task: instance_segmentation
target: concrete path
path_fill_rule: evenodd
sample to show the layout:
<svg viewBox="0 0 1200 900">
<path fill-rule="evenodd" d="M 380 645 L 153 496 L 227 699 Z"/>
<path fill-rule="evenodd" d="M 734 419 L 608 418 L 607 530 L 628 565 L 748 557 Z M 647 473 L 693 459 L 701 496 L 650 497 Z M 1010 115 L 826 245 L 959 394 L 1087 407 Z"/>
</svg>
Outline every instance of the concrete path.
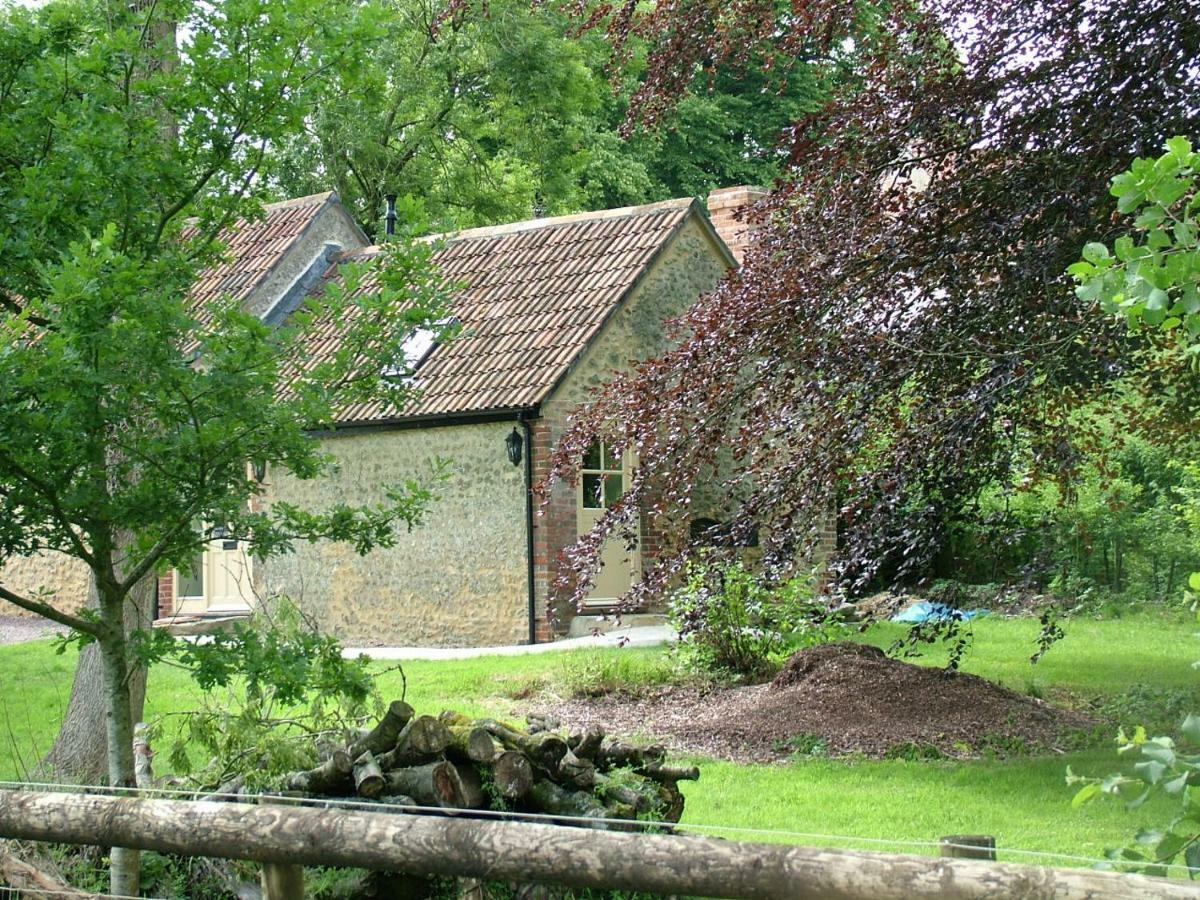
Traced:
<svg viewBox="0 0 1200 900">
<path fill-rule="evenodd" d="M 460 659 L 487 656 L 513 656 L 589 648 L 658 646 L 676 639 L 674 631 L 667 626 L 643 626 L 613 630 L 603 634 L 568 639 L 542 644 L 463 648 L 378 647 L 374 648 L 344 648 L 343 655 L 347 657 L 355 657 L 361 654 L 380 660 L 417 660 Z"/>
<path fill-rule="evenodd" d="M 67 633 L 68 629 L 51 621 L 38 617 L 0 616 L 0 645 L 20 643 L 44 639 L 59 634 Z"/>
</svg>

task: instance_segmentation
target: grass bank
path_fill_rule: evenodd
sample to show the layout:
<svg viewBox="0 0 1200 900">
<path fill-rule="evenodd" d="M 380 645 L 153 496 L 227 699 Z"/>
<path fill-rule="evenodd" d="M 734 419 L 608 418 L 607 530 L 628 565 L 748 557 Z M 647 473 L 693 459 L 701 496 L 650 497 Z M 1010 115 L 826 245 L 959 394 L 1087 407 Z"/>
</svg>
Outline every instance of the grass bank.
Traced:
<svg viewBox="0 0 1200 900">
<path fill-rule="evenodd" d="M 1048 757 L 974 760 L 968 762 L 805 758 L 786 765 L 745 765 L 698 759 L 704 775 L 699 783 L 685 785 L 688 802 L 684 823 L 715 826 L 726 836 L 914 852 L 936 852 L 927 845 L 945 833 L 994 833 L 1002 847 L 1093 857 L 1126 839 L 1139 825 L 1163 819 L 1166 807 L 1152 804 L 1132 816 L 1115 804 L 1093 804 L 1074 811 L 1063 777 L 1068 763 L 1080 772 L 1108 773 L 1117 761 L 1108 746 Z M 1190 663 L 1200 657 L 1200 645 L 1189 622 L 1148 615 L 1112 620 L 1076 619 L 1063 624 L 1067 635 L 1036 667 L 1028 664 L 1038 623 L 1030 620 L 985 619 L 977 622 L 964 669 L 1024 692 L 1112 697 L 1143 683 L 1196 698 L 1197 676 Z M 670 674 L 660 650 L 631 649 L 404 663 L 408 700 L 420 710 L 458 709 L 469 714 L 516 715 L 526 697 L 544 688 L 566 691 L 585 687 L 661 681 Z M 69 696 L 76 653 L 56 655 L 48 641 L 0 647 L 0 779 L 16 778 L 50 745 Z M 184 673 L 161 666 L 151 674 L 148 716 L 189 708 L 197 692 Z M 903 634 L 902 627 L 886 624 L 874 627 L 861 638 L 884 647 Z M 399 696 L 401 674 L 381 664 L 379 682 L 385 697 Z M 935 648 L 921 662 L 940 665 L 945 652 Z"/>
</svg>

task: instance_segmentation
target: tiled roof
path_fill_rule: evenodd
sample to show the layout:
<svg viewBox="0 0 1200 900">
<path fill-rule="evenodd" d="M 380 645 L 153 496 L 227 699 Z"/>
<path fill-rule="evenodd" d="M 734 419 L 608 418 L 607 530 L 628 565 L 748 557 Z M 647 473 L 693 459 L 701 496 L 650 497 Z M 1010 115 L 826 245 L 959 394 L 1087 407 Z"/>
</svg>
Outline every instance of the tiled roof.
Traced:
<svg viewBox="0 0 1200 900">
<path fill-rule="evenodd" d="M 205 270 L 194 284 L 191 293 L 197 309 L 202 312 L 206 304 L 226 294 L 239 302 L 245 301 L 258 285 L 266 278 L 296 240 L 307 228 L 326 204 L 334 198 L 333 191 L 266 205 L 263 218 L 255 221 L 240 221 L 222 233 L 221 239 L 226 245 L 226 261 Z"/>
<path fill-rule="evenodd" d="M 358 424 L 402 417 L 453 415 L 529 407 L 543 401 L 591 341 L 631 287 L 689 214 L 693 201 L 683 200 L 467 231 L 451 236 L 434 257 L 442 275 L 465 286 L 451 306 L 463 329 L 459 337 L 433 349 L 416 371 L 415 384 L 421 394 L 404 410 L 387 409 L 377 404 L 355 406 L 343 412 L 343 424 Z M 326 356 L 337 344 L 343 324 L 326 322 L 309 350 L 313 364 Z M 374 247 L 346 255 L 344 259 L 367 259 L 377 251 Z M 325 279 L 340 278 L 336 262 Z M 371 279 L 365 279 L 362 290 L 371 290 Z"/>
</svg>

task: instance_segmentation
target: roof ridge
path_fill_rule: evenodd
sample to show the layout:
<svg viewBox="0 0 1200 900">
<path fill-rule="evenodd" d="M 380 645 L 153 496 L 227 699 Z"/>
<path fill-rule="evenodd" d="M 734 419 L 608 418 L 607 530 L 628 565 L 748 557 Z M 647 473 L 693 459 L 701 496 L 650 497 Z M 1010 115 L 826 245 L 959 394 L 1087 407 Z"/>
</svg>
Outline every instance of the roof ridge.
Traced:
<svg viewBox="0 0 1200 900">
<path fill-rule="evenodd" d="M 461 241 L 503 236 L 529 231 L 562 227 L 590 221 L 625 218 L 662 211 L 686 209 L 695 202 L 694 198 L 678 198 L 647 204 L 586 212 L 554 217 L 533 219 L 493 226 L 487 226 L 423 236 L 417 240 L 428 241 L 445 240 L 448 245 Z M 383 245 L 374 244 L 342 252 L 334 259 L 341 261 L 374 255 L 381 251 Z"/>
<path fill-rule="evenodd" d="M 336 191 L 330 190 L 304 196 L 263 204 L 263 210 L 272 210 L 314 204 L 318 202 L 324 202 L 328 200 L 332 197 L 336 197 Z"/>
<path fill-rule="evenodd" d="M 449 242 L 461 240 L 505 235 L 524 231 L 558 227 L 588 221 L 629 217 L 658 211 L 685 208 L 691 205 L 693 198 L 672 198 L 654 203 L 577 213 L 560 216 L 538 218 L 491 226 L 485 226 L 432 236 L 431 240 L 438 237 L 444 238 Z"/>
</svg>

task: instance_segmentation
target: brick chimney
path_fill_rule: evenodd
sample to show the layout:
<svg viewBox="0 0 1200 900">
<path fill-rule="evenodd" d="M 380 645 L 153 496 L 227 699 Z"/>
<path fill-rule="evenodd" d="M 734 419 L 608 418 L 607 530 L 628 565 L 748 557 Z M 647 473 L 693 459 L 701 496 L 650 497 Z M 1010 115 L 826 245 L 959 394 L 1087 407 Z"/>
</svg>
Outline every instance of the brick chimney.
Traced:
<svg viewBox="0 0 1200 900">
<path fill-rule="evenodd" d="M 710 217 L 714 228 L 729 247 L 736 260 L 741 264 L 745 252 L 752 240 L 754 227 L 741 219 L 740 214 L 743 210 L 754 205 L 768 193 L 765 189 L 753 186 L 737 186 L 714 190 L 710 193 L 707 203 Z"/>
</svg>

